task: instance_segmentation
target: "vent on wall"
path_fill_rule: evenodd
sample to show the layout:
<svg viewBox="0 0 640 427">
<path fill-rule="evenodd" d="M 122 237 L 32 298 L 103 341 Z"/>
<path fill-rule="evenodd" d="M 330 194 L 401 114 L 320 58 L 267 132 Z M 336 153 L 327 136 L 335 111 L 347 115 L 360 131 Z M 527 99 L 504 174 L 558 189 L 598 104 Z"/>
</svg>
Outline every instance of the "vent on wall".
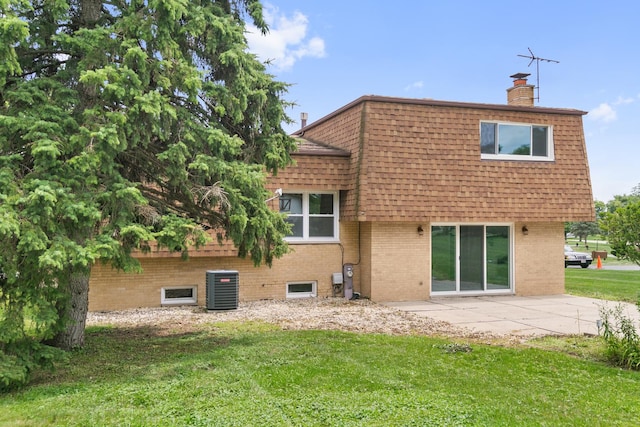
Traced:
<svg viewBox="0 0 640 427">
<path fill-rule="evenodd" d="M 239 289 L 239 275 L 238 271 L 228 270 L 211 270 L 206 272 L 206 305 L 208 310 L 228 310 L 237 309 L 238 305 Z"/>
</svg>

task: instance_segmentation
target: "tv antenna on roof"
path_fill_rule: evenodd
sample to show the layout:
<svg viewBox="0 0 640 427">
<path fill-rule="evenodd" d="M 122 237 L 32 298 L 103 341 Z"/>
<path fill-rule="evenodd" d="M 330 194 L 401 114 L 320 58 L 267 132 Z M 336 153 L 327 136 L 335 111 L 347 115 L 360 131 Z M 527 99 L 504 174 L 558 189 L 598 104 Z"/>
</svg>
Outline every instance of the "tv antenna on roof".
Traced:
<svg viewBox="0 0 640 427">
<path fill-rule="evenodd" d="M 535 56 L 531 49 L 528 48 L 530 55 L 517 55 L 517 56 L 526 58 L 530 59 L 530 63 L 527 65 L 530 66 L 535 60 L 536 64 L 536 85 L 537 95 L 536 100 L 540 101 L 539 88 L 539 65 L 540 61 L 548 62 L 553 63 L 559 63 L 559 61 L 555 60 L 542 58 Z"/>
</svg>

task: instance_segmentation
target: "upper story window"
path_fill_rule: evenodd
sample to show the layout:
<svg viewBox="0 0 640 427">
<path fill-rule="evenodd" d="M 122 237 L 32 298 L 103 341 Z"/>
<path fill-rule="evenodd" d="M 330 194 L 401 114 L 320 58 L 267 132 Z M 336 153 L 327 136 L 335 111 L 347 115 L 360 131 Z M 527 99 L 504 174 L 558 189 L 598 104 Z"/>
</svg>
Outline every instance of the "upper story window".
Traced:
<svg viewBox="0 0 640 427">
<path fill-rule="evenodd" d="M 287 220 L 292 226 L 292 233 L 285 239 L 290 242 L 297 241 L 336 241 L 338 238 L 338 196 L 337 192 L 295 192 L 290 193 L 283 193 L 279 200 L 279 204 L 280 212 L 287 214 Z"/>
<path fill-rule="evenodd" d="M 491 159 L 520 160 L 553 160 L 553 145 L 552 130 L 551 126 L 541 125 L 489 122 L 481 122 L 481 158 Z"/>
</svg>

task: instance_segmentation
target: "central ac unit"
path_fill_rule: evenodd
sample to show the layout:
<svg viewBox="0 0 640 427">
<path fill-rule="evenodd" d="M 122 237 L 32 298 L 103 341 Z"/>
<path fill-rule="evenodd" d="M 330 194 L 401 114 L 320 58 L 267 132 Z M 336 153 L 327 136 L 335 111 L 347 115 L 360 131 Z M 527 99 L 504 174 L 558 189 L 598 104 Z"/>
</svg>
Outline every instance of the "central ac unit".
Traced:
<svg viewBox="0 0 640 427">
<path fill-rule="evenodd" d="M 211 270 L 206 272 L 206 302 L 207 310 L 228 310 L 237 309 L 239 296 L 239 275 L 238 271 L 230 270 Z"/>
</svg>

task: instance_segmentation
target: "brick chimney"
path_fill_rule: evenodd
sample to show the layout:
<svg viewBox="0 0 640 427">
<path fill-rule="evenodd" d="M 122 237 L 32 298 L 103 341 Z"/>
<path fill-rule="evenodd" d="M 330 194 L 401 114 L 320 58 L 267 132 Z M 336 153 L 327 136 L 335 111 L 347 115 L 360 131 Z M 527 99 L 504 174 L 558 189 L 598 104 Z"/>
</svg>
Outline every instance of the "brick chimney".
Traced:
<svg viewBox="0 0 640 427">
<path fill-rule="evenodd" d="M 508 105 L 525 106 L 534 106 L 534 90 L 535 86 L 527 84 L 527 77 L 531 74 L 522 73 L 518 73 L 510 76 L 514 81 L 514 86 L 507 89 L 507 99 Z"/>
</svg>

